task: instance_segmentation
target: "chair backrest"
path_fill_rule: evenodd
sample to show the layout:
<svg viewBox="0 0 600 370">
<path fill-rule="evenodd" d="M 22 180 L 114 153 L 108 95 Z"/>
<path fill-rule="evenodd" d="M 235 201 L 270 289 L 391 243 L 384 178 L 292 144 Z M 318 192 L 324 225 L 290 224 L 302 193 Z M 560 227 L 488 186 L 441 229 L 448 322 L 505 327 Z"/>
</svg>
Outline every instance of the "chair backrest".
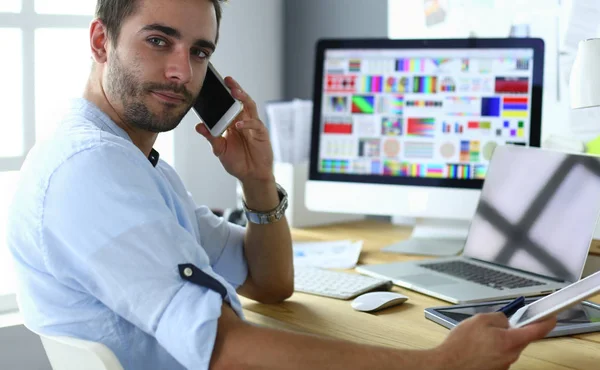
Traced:
<svg viewBox="0 0 600 370">
<path fill-rule="evenodd" d="M 39 334 L 39 335 L 53 370 L 124 370 L 119 361 L 112 351 L 102 343 L 95 342 L 68 337 L 50 336 Z"/>
</svg>

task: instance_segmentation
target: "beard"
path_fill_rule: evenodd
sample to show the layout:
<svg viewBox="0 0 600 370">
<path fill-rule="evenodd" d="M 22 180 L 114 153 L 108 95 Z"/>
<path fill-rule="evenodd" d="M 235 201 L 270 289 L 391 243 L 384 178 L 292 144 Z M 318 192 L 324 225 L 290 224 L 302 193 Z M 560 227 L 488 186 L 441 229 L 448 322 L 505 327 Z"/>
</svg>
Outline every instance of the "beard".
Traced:
<svg viewBox="0 0 600 370">
<path fill-rule="evenodd" d="M 192 106 L 194 98 L 184 85 L 154 83 L 141 81 L 139 70 L 134 67 L 127 67 L 115 52 L 108 65 L 106 90 L 109 95 L 123 106 L 122 118 L 126 124 L 136 128 L 156 133 L 165 132 L 175 129 Z M 186 100 L 180 104 L 161 104 L 161 112 L 153 112 L 144 102 L 144 98 L 150 95 L 152 91 L 160 91 L 171 92 L 182 95 Z"/>
</svg>

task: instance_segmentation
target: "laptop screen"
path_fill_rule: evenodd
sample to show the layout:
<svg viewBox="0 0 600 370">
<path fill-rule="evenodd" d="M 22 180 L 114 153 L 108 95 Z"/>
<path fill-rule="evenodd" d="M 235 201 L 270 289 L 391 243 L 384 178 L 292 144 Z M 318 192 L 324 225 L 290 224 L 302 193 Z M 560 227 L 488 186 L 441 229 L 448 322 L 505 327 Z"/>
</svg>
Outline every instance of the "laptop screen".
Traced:
<svg viewBox="0 0 600 370">
<path fill-rule="evenodd" d="M 600 158 L 590 156 L 561 153 L 539 149 L 514 146 L 498 146 L 494 152 L 482 191 L 478 207 L 470 228 L 464 252 L 465 256 L 561 280 L 573 282 L 580 279 L 600 210 Z"/>
</svg>

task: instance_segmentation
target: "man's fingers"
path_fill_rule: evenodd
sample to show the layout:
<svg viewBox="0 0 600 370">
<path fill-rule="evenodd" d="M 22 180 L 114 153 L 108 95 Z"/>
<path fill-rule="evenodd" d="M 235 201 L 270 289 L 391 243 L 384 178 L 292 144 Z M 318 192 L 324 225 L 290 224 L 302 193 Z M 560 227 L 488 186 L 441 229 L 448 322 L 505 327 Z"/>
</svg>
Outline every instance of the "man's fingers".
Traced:
<svg viewBox="0 0 600 370">
<path fill-rule="evenodd" d="M 201 124 L 197 124 L 195 128 L 198 133 L 205 137 L 210 144 L 214 153 L 218 158 L 225 150 L 226 143 L 224 137 L 214 137 L 207 128 L 204 124 L 200 123 Z"/>
<path fill-rule="evenodd" d="M 484 324 L 484 325 L 499 328 L 505 329 L 509 327 L 509 323 L 507 318 L 504 314 L 499 312 L 489 313 L 476 315 L 475 318 Z"/>
<path fill-rule="evenodd" d="M 214 141 L 215 138 L 212 135 L 204 124 L 200 123 L 195 126 L 196 131 L 203 136 L 210 142 Z"/>
<path fill-rule="evenodd" d="M 259 120 L 254 119 L 245 120 L 239 121 L 235 123 L 235 127 L 240 131 L 254 130 L 256 134 L 261 135 L 268 137 L 268 132 L 264 124 Z"/>
<path fill-rule="evenodd" d="M 231 77 L 226 77 L 225 82 L 228 87 L 231 91 L 234 98 L 242 102 L 245 111 L 253 118 L 257 118 L 259 117 L 257 108 L 256 104 L 252 98 L 244 91 L 237 81 L 236 81 Z"/>
<path fill-rule="evenodd" d="M 517 345 L 525 345 L 533 341 L 544 338 L 556 325 L 556 317 L 552 317 L 543 321 L 534 323 L 521 328 L 509 330 L 510 334 L 510 340 Z"/>
</svg>

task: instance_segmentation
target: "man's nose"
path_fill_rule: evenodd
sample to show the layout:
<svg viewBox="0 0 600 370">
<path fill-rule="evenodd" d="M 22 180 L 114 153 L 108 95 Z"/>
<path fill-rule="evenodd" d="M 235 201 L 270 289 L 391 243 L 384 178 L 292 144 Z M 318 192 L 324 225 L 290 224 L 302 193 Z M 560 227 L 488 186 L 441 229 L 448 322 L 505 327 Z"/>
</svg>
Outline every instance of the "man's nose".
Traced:
<svg viewBox="0 0 600 370">
<path fill-rule="evenodd" d="M 186 84 L 191 80 L 192 76 L 192 69 L 189 51 L 179 48 L 174 50 L 174 51 L 169 58 L 167 67 L 166 72 L 166 76 L 169 81 L 176 82 L 179 84 Z"/>
</svg>

